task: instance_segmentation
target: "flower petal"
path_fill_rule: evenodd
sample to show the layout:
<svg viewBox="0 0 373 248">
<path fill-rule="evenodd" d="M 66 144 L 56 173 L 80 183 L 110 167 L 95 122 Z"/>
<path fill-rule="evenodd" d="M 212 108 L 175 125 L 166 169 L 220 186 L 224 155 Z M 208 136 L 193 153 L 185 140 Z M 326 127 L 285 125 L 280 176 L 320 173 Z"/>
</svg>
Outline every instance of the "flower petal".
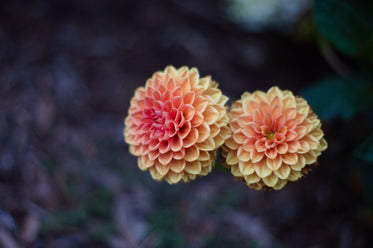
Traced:
<svg viewBox="0 0 373 248">
<path fill-rule="evenodd" d="M 289 166 L 285 164 L 283 164 L 279 169 L 274 171 L 274 174 L 280 178 L 283 179 L 287 179 L 289 175 L 291 170 Z"/>
<path fill-rule="evenodd" d="M 256 174 L 262 178 L 269 176 L 272 172 L 273 171 L 269 169 L 266 164 L 265 160 L 263 159 L 261 162 L 257 163 L 254 164 L 254 167 Z"/>
<path fill-rule="evenodd" d="M 298 155 L 294 153 L 288 153 L 280 155 L 282 156 L 282 161 L 287 164 L 292 165 L 297 163 L 298 159 Z"/>
<path fill-rule="evenodd" d="M 278 177 L 273 173 L 272 174 L 262 179 L 265 184 L 269 187 L 273 187 L 278 181 Z"/>
<path fill-rule="evenodd" d="M 181 159 L 183 160 L 178 160 L 172 159 L 172 160 L 169 164 L 169 166 L 170 170 L 175 171 L 173 172 L 179 173 L 184 170 L 184 169 L 186 165 L 186 164 L 185 160 Z"/>
<path fill-rule="evenodd" d="M 270 168 L 272 170 L 278 170 L 276 169 L 280 168 L 281 164 L 282 164 L 282 160 L 281 156 L 277 156 L 277 157 L 273 159 L 269 158 L 266 158 L 266 162 L 269 169 Z"/>
</svg>

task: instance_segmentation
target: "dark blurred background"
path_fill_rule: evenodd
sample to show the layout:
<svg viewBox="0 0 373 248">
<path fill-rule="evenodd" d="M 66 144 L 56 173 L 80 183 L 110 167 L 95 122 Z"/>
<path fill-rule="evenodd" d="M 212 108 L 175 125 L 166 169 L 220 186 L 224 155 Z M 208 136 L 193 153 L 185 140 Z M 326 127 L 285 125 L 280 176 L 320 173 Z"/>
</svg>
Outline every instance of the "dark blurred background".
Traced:
<svg viewBox="0 0 373 248">
<path fill-rule="evenodd" d="M 9 248 L 27 247 L 38 248 L 99 247 L 121 248 L 150 247 L 290 247 L 341 247 L 373 247 L 373 136 L 372 132 L 373 7 L 371 1 L 333 0 L 240 0 L 210 1 L 190 0 L 108 1 L 60 1 L 33 0 L 29 1 L 0 1 L 0 247 Z M 324 133 L 329 145 L 310 175 L 280 191 L 253 192 L 241 182 L 233 182 L 231 175 L 217 168 L 207 176 L 185 184 L 170 185 L 152 180 L 149 174 L 138 170 L 135 157 L 130 155 L 122 136 L 123 122 L 134 90 L 156 71 L 168 65 L 197 67 L 202 76 L 211 75 L 220 85 L 221 90 L 232 99 L 237 99 L 245 91 L 266 90 L 273 84 L 305 97 L 322 120 Z"/>
</svg>

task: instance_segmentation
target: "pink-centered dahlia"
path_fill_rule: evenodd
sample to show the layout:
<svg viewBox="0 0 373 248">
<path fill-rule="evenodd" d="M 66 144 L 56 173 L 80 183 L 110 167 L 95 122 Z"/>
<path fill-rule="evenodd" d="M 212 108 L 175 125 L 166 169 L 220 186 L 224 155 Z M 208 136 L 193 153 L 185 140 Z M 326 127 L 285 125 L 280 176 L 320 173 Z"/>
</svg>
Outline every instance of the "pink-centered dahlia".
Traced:
<svg viewBox="0 0 373 248">
<path fill-rule="evenodd" d="M 287 90 L 283 91 L 276 87 L 272 87 L 267 92 L 257 91 L 250 93 L 244 93 L 239 100 L 233 103 L 230 111 L 231 119 L 229 126 L 232 131 L 232 137 L 228 138 L 222 148 L 222 154 L 226 159 L 227 166 L 231 167 L 231 173 L 237 178 L 245 181 L 249 187 L 258 190 L 265 188 L 272 188 L 278 190 L 284 187 L 288 181 L 295 182 L 310 170 L 309 165 L 314 164 L 319 156 L 327 147 L 320 121 L 303 98 L 295 97 L 292 92 Z"/>
<path fill-rule="evenodd" d="M 130 151 L 133 155 L 138 156 L 138 165 L 141 170 L 149 170 L 152 177 L 157 181 L 165 180 L 169 183 L 186 182 L 199 176 L 206 175 L 211 171 L 215 161 L 217 148 L 221 146 L 226 138 L 230 136 L 230 130 L 227 126 L 229 119 L 224 105 L 228 99 L 218 88 L 218 84 L 209 76 L 200 78 L 197 68 L 182 67 L 178 69 L 168 65 L 164 71 L 156 72 L 146 83 L 145 87 L 139 87 L 131 101 L 128 115 L 125 120 L 125 127 L 124 132 L 125 140 L 130 146 Z"/>
</svg>

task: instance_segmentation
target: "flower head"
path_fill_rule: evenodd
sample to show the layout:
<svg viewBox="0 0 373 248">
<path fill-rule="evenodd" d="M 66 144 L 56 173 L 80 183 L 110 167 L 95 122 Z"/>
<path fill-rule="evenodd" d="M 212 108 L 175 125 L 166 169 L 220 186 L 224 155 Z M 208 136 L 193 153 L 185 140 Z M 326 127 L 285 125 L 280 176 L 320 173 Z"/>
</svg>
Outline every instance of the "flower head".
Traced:
<svg viewBox="0 0 373 248">
<path fill-rule="evenodd" d="M 157 181 L 165 180 L 170 183 L 176 183 L 180 181 L 186 182 L 199 176 L 208 174 L 212 169 L 216 155 L 217 148 L 221 146 L 226 138 L 230 136 L 230 130 L 227 126 L 229 119 L 224 106 L 228 98 L 221 93 L 216 82 L 211 80 L 210 76 L 201 78 L 196 68 L 181 67 L 179 70 L 169 65 L 164 71 L 156 72 L 146 83 L 145 87 L 139 87 L 131 101 L 130 107 L 125 122 L 126 126 L 124 130 L 125 141 L 130 145 L 130 151 L 133 155 L 138 156 L 138 165 L 141 170 L 149 170 L 152 177 Z"/>
<path fill-rule="evenodd" d="M 327 147 L 320 121 L 303 98 L 295 97 L 291 91 L 283 91 L 276 87 L 272 87 L 266 92 L 258 91 L 243 94 L 240 100 L 234 102 L 230 111 L 231 119 L 229 126 L 233 132 L 232 137 L 228 138 L 222 148 L 222 154 L 226 159 L 227 165 L 231 167 L 231 171 L 234 176 L 245 181 L 249 187 L 258 190 L 265 188 L 281 189 L 290 181 L 296 181 L 309 171 L 309 165 L 314 164 L 319 156 Z"/>
</svg>

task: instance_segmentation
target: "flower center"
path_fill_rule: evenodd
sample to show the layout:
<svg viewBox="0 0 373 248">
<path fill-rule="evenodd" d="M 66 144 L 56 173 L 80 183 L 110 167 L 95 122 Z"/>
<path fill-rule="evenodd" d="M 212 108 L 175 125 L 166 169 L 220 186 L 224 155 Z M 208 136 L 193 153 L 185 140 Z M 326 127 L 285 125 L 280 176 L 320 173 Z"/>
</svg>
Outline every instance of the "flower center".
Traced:
<svg viewBox="0 0 373 248">
<path fill-rule="evenodd" d="M 270 131 L 266 136 L 266 138 L 270 140 L 273 139 L 276 134 L 276 132 Z"/>
</svg>

